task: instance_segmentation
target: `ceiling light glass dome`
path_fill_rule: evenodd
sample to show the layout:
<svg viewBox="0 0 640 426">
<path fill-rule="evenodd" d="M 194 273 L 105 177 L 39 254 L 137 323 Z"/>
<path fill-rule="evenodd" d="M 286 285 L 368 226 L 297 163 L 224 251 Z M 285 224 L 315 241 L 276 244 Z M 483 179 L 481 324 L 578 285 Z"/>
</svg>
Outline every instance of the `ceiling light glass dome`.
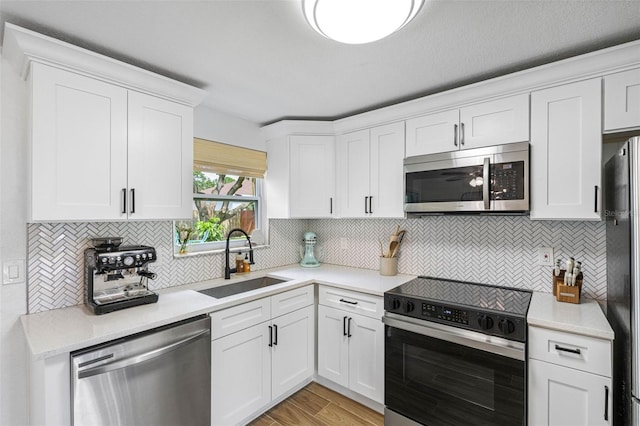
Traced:
<svg viewBox="0 0 640 426">
<path fill-rule="evenodd" d="M 325 37 L 340 42 L 350 44 L 363 44 L 382 39 L 403 27 L 417 14 L 425 0 L 303 0 L 303 10 L 306 19 L 313 29 Z"/>
</svg>

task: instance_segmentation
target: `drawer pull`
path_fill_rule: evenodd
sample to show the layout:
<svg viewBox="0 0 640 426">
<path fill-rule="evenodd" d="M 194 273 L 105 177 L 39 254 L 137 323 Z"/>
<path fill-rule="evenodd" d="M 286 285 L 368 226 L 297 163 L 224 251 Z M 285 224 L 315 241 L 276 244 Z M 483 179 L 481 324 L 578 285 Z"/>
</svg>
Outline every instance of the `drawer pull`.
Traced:
<svg viewBox="0 0 640 426">
<path fill-rule="evenodd" d="M 566 352 L 575 354 L 580 355 L 581 353 L 580 349 L 576 348 L 576 349 L 569 348 L 565 348 L 560 346 L 556 344 L 555 347 L 556 350 Z"/>
<path fill-rule="evenodd" d="M 339 301 L 343 303 L 345 303 L 353 305 L 357 305 L 359 303 L 356 301 L 349 301 L 342 298 Z"/>
</svg>

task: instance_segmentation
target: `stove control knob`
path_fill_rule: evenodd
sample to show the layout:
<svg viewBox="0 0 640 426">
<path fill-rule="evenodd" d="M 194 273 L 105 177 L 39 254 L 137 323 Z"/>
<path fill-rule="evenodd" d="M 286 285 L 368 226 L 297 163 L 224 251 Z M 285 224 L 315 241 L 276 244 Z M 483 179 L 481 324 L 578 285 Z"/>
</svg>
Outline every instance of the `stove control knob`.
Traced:
<svg viewBox="0 0 640 426">
<path fill-rule="evenodd" d="M 478 318 L 478 324 L 482 330 L 488 330 L 492 328 L 494 323 L 493 319 L 490 316 L 486 315 L 480 315 Z"/>
<path fill-rule="evenodd" d="M 405 305 L 405 312 L 407 313 L 411 312 L 415 310 L 415 306 L 413 302 L 409 301 L 407 301 Z"/>
<path fill-rule="evenodd" d="M 396 310 L 400 308 L 401 306 L 401 301 L 398 299 L 392 299 L 391 304 L 391 308 L 392 310 Z"/>
<path fill-rule="evenodd" d="M 515 330 L 515 325 L 511 320 L 507 319 L 501 319 L 498 323 L 498 327 L 503 334 L 510 334 L 514 332 Z"/>
</svg>

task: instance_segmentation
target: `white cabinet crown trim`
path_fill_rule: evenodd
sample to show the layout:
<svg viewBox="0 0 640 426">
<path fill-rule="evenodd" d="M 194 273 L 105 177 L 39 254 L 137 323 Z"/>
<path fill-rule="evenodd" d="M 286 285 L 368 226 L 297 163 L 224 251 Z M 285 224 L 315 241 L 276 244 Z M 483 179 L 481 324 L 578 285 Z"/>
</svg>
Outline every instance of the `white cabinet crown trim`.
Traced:
<svg viewBox="0 0 640 426">
<path fill-rule="evenodd" d="M 22 78 L 26 79 L 32 62 L 39 62 L 69 71 L 89 76 L 120 85 L 126 88 L 160 97 L 191 106 L 199 105 L 208 93 L 206 91 L 152 72 L 38 33 L 9 23 L 5 23 L 4 42 L 2 52 L 13 65 Z"/>
</svg>

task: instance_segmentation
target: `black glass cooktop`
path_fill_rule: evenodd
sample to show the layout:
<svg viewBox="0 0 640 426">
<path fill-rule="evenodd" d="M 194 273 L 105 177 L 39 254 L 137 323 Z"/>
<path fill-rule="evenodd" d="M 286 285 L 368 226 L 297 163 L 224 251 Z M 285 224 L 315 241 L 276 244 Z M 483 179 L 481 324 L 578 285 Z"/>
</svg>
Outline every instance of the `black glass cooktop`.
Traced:
<svg viewBox="0 0 640 426">
<path fill-rule="evenodd" d="M 526 316 L 532 294 L 529 290 L 450 280 L 428 277 L 419 277 L 386 292 L 385 294 L 406 296 L 415 300 L 439 302 L 461 306 L 465 306 L 519 316 Z"/>
</svg>

